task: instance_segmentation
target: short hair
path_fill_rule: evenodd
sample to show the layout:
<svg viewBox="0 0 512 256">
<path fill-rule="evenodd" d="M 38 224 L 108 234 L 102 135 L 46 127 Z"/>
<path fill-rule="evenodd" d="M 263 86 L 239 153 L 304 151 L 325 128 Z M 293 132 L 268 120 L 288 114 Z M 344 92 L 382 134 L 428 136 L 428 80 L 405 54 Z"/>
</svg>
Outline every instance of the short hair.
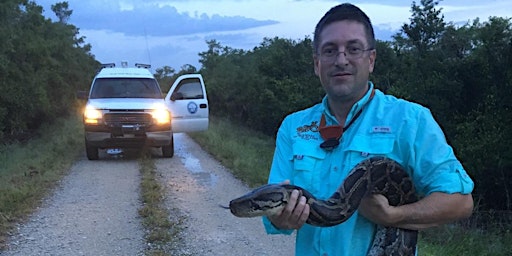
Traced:
<svg viewBox="0 0 512 256">
<path fill-rule="evenodd" d="M 370 48 L 375 48 L 376 45 L 374 32 L 373 27 L 369 18 L 361 9 L 354 5 L 349 3 L 344 3 L 331 8 L 320 20 L 315 27 L 313 45 L 313 49 L 314 53 L 318 52 L 320 38 L 320 34 L 326 26 L 334 22 L 346 20 L 355 21 L 360 23 L 364 26 L 368 43 Z"/>
</svg>

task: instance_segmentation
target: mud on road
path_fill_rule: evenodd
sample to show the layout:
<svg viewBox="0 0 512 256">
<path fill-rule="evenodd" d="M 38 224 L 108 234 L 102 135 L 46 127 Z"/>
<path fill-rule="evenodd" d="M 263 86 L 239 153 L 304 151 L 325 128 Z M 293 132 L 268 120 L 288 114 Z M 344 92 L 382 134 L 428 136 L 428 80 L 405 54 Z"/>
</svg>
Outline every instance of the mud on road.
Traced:
<svg viewBox="0 0 512 256">
<path fill-rule="evenodd" d="M 144 231 L 137 211 L 141 206 L 139 192 L 140 177 L 138 160 L 120 155 L 101 154 L 99 161 L 88 161 L 85 156 L 76 163 L 54 192 L 30 218 L 26 223 L 18 225 L 17 233 L 10 238 L 8 251 L 0 252 L 1 256 L 23 255 L 144 255 L 147 247 L 144 237 Z M 172 255 L 244 255 L 248 256 L 265 255 L 294 255 L 294 236 L 270 236 L 265 234 L 260 218 L 237 218 L 218 205 L 227 205 L 230 200 L 251 190 L 231 175 L 229 171 L 217 162 L 185 134 L 175 134 L 175 157 L 162 159 L 156 150 L 153 157 L 163 187 L 166 189 L 165 202 L 173 220 L 179 219 L 183 221 L 180 241 L 173 250 Z"/>
</svg>

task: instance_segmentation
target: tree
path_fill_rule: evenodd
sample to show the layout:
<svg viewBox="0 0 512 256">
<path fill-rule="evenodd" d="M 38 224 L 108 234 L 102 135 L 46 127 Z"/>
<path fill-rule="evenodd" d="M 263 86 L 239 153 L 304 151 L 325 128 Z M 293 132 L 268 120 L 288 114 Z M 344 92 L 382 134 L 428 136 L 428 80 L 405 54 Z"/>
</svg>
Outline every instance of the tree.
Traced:
<svg viewBox="0 0 512 256">
<path fill-rule="evenodd" d="M 453 120 L 457 114 L 457 106 L 462 103 L 459 98 L 453 95 L 460 95 L 463 87 L 461 81 L 457 79 L 456 72 L 458 60 L 453 61 L 445 57 L 455 54 L 447 53 L 448 48 L 441 45 L 448 26 L 445 22 L 440 9 L 435 9 L 438 2 L 430 0 L 421 0 L 421 7 L 412 2 L 412 16 L 409 24 L 404 24 L 400 33 L 394 36 L 393 46 L 397 55 L 399 74 L 389 92 L 400 97 L 419 103 L 431 109 L 433 114 L 443 127 L 449 138 L 453 136 L 455 130 Z"/>
<path fill-rule="evenodd" d="M 512 132 L 510 128 L 512 124 L 512 99 L 512 27 L 510 19 L 491 17 L 488 22 L 479 23 L 477 19 L 467 31 L 472 31 L 470 43 L 473 47 L 469 55 L 461 64 L 459 72 L 464 85 L 465 112 L 460 115 L 457 125 L 457 131 L 455 142 L 461 157 L 475 179 L 479 181 L 476 191 L 477 196 L 483 198 L 481 207 L 485 209 L 512 210 L 512 151 L 507 142 L 512 140 Z"/>
<path fill-rule="evenodd" d="M 420 0 L 421 5 L 417 5 L 415 1 L 413 1 L 411 9 L 412 13 L 412 17 L 410 19 L 410 24 L 404 24 L 401 29 L 401 32 L 406 35 L 405 42 L 409 49 L 414 49 L 421 56 L 427 53 L 427 51 L 432 50 L 437 43 L 445 29 L 444 17 L 441 12 L 442 8 L 438 9 L 434 8 L 440 3 L 438 1 L 430 0 Z M 395 40 L 399 41 L 403 39 L 400 34 L 395 36 Z"/>
<path fill-rule="evenodd" d="M 374 83 L 375 87 L 383 91 L 383 92 L 387 92 L 391 87 L 395 85 L 398 77 L 400 73 L 398 69 L 400 65 L 398 58 L 396 53 L 392 47 L 392 43 L 383 41 L 377 40 L 376 46 L 377 56 L 374 71 L 371 75 L 371 81 Z"/>
<path fill-rule="evenodd" d="M 172 67 L 168 66 L 165 66 L 161 68 L 157 68 L 155 73 L 154 75 L 157 80 L 160 80 L 166 77 L 172 76 L 175 72 L 175 71 Z"/>
<path fill-rule="evenodd" d="M 274 135 L 283 117 L 288 113 L 311 105 L 321 100 L 323 91 L 314 73 L 311 51 L 312 47 L 310 39 L 299 41 L 277 38 L 264 38 L 263 42 L 251 51 L 238 50 L 222 46 L 216 41 L 208 42 L 209 47 L 208 51 L 198 54 L 203 58 L 199 61 L 204 64 L 201 70 L 207 82 L 212 113 L 228 116 L 232 119 L 243 123 L 267 134 Z"/>
<path fill-rule="evenodd" d="M 0 73 L 0 135 L 0 140 L 8 136 L 13 138 L 36 129 L 44 122 L 53 122 L 57 117 L 75 112 L 75 94 L 77 89 L 87 87 L 97 63 L 89 53 L 90 45 L 84 43 L 83 38 L 77 38 L 78 31 L 77 27 L 59 22 L 55 23 L 41 15 L 43 8 L 30 1 L 18 0 L 10 0 L 0 3 Z"/>
<path fill-rule="evenodd" d="M 68 3 L 69 2 L 61 2 L 59 3 L 54 4 L 56 5 L 51 5 L 51 10 L 55 13 L 58 18 L 60 23 L 66 24 L 70 17 L 73 11 L 68 9 L 69 8 Z"/>
</svg>

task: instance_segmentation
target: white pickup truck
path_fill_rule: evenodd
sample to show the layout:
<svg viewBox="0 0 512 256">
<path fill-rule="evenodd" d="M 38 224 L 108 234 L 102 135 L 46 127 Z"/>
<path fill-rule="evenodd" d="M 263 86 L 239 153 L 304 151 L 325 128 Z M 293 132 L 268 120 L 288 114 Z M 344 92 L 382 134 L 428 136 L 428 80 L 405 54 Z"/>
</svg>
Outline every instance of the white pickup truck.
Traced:
<svg viewBox="0 0 512 256">
<path fill-rule="evenodd" d="M 85 132 L 85 144 L 86 154 L 89 160 L 99 160 L 99 149 L 105 149 L 155 147 L 161 147 L 163 157 L 172 157 L 174 153 L 173 132 L 185 132 L 202 131 L 208 129 L 208 118 L 209 114 L 207 96 L 204 82 L 201 74 L 189 74 L 180 76 L 174 83 L 165 97 L 162 93 L 157 81 L 148 69 L 149 65 L 135 63 L 135 67 L 127 67 L 125 62 L 121 67 L 115 67 L 115 64 L 104 64 L 93 80 L 88 96 L 85 92 L 81 98 L 87 98 L 87 103 L 84 111 L 83 120 Z"/>
</svg>

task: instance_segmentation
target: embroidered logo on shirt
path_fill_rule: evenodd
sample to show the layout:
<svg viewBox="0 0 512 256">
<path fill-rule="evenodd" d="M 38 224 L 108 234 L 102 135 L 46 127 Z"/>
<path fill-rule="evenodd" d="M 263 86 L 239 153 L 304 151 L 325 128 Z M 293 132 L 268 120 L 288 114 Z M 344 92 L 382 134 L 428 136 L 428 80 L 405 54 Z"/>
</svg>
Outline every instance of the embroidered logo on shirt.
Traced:
<svg viewBox="0 0 512 256">
<path fill-rule="evenodd" d="M 387 126 L 376 126 L 374 127 L 373 127 L 371 132 L 374 133 L 391 133 L 391 127 Z"/>
<path fill-rule="evenodd" d="M 312 134 L 308 132 L 318 132 L 319 128 L 318 125 L 318 121 L 312 121 L 310 125 L 304 125 L 296 128 L 297 134 L 301 139 L 306 140 L 318 140 L 318 136 L 316 134 Z"/>
<path fill-rule="evenodd" d="M 300 133 L 311 131 L 313 132 L 317 132 L 318 130 L 318 121 L 312 121 L 310 125 L 305 125 L 297 128 L 297 132 Z"/>
</svg>

